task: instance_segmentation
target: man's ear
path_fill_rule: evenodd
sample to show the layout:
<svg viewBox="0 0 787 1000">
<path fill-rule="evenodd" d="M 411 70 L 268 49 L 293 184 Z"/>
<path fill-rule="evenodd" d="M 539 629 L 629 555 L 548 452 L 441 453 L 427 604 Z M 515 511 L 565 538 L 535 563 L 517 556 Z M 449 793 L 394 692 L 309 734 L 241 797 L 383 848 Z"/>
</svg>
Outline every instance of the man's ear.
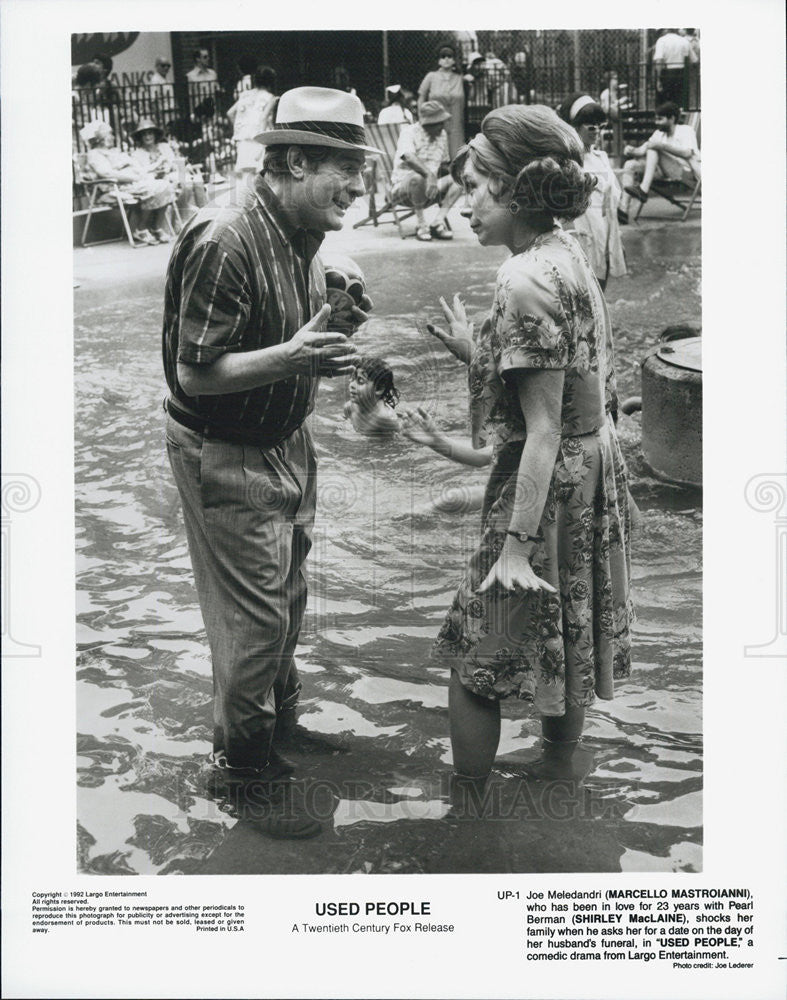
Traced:
<svg viewBox="0 0 787 1000">
<path fill-rule="evenodd" d="M 287 163 L 291 176 L 298 180 L 302 180 L 306 173 L 306 159 L 302 149 L 297 146 L 289 146 L 287 153 Z"/>
</svg>

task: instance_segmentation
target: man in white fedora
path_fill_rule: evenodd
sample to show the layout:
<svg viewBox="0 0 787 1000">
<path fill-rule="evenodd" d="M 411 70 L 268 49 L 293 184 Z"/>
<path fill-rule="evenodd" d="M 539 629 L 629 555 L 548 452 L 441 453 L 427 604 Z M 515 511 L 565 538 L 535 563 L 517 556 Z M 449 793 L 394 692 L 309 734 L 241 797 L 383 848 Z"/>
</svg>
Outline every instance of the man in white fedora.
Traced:
<svg viewBox="0 0 787 1000">
<path fill-rule="evenodd" d="M 440 176 L 441 168 L 449 162 L 448 138 L 445 129 L 445 123 L 451 116 L 438 101 L 425 101 L 420 106 L 418 122 L 402 130 L 397 144 L 392 175 L 391 202 L 413 208 L 416 216 L 416 237 L 419 241 L 450 240 L 454 235 L 446 224 L 447 214 L 461 195 L 461 189 L 450 176 Z M 439 206 L 431 227 L 426 221 L 424 208 L 437 203 Z"/>
<path fill-rule="evenodd" d="M 293 729 L 300 686 L 293 656 L 307 597 L 303 566 L 308 551 L 315 511 L 316 471 L 313 444 L 305 420 L 313 410 L 319 378 L 350 374 L 359 356 L 344 334 L 327 331 L 326 281 L 318 250 L 326 231 L 341 229 L 347 210 L 364 190 L 362 172 L 367 151 L 360 101 L 353 94 L 305 86 L 281 95 L 273 129 L 256 137 L 266 148 L 262 170 L 241 203 L 227 207 L 206 206 L 186 225 L 173 250 L 166 279 L 163 354 L 168 388 L 167 449 L 181 499 L 197 592 L 212 656 L 214 687 L 214 728 L 211 783 L 215 793 L 233 798 L 240 813 L 259 819 L 262 830 L 274 836 L 303 837 L 320 833 L 320 823 L 292 805 L 292 766 L 278 750 Z M 357 308 L 358 323 L 368 317 Z"/>
</svg>

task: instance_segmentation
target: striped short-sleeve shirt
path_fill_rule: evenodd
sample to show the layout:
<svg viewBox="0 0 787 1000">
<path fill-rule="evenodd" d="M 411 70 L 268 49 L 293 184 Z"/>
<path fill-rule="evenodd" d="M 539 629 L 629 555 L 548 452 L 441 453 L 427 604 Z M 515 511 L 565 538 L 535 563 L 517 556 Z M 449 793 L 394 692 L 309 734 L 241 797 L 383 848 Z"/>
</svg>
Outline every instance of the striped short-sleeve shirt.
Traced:
<svg viewBox="0 0 787 1000">
<path fill-rule="evenodd" d="M 261 441 L 283 439 L 299 427 L 312 410 L 318 379 L 298 374 L 252 390 L 222 395 L 186 396 L 177 380 L 177 362 L 208 366 L 224 353 L 252 351 L 286 342 L 324 305 L 326 298 L 324 269 L 317 253 L 324 234 L 294 228 L 287 219 L 277 197 L 260 174 L 243 203 L 225 208 L 205 206 L 184 229 L 174 247 L 167 272 L 163 332 L 163 353 L 166 378 L 171 395 L 182 408 L 213 425 L 239 431 Z"/>
</svg>

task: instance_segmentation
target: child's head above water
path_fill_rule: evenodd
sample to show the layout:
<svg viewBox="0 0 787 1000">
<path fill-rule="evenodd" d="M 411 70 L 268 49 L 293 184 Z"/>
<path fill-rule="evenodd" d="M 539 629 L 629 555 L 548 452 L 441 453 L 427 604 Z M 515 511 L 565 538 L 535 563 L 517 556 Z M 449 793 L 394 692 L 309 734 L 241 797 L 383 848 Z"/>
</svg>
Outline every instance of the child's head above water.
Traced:
<svg viewBox="0 0 787 1000">
<path fill-rule="evenodd" d="M 351 398 L 361 397 L 366 390 L 376 398 L 370 401 L 380 400 L 392 408 L 396 406 L 399 398 L 399 393 L 394 384 L 394 377 L 392 369 L 385 360 L 371 356 L 362 356 L 357 364 L 350 383 L 350 392 Z M 363 389 L 367 385 L 371 386 L 370 390 Z"/>
</svg>

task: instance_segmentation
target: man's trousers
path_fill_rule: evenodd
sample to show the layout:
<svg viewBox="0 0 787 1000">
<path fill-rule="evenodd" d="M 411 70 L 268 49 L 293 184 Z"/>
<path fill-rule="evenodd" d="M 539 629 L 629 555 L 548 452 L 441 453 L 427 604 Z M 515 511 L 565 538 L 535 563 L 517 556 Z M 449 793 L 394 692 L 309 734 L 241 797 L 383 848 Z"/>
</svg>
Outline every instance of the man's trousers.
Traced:
<svg viewBox="0 0 787 1000">
<path fill-rule="evenodd" d="M 301 687 L 293 657 L 306 603 L 305 559 L 310 548 L 316 496 L 316 462 L 309 430 L 302 426 L 278 446 L 266 449 L 251 445 L 230 443 L 190 430 L 168 416 L 166 433 L 169 458 L 181 499 L 189 548 L 202 615 L 212 656 L 214 695 L 214 755 L 230 766 L 261 768 L 267 765 L 278 713 L 295 707 Z"/>
</svg>

